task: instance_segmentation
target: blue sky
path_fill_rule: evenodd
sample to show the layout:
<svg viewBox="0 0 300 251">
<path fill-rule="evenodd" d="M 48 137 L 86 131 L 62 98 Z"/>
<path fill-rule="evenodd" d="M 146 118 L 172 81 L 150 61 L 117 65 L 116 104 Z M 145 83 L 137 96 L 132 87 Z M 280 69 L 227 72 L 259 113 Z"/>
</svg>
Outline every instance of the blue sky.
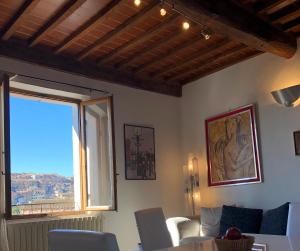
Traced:
<svg viewBox="0 0 300 251">
<path fill-rule="evenodd" d="M 67 176 L 73 176 L 73 161 L 72 138 L 72 106 L 37 101 L 10 96 L 10 121 L 11 159 L 11 171 L 17 173 L 55 173 Z"/>
</svg>

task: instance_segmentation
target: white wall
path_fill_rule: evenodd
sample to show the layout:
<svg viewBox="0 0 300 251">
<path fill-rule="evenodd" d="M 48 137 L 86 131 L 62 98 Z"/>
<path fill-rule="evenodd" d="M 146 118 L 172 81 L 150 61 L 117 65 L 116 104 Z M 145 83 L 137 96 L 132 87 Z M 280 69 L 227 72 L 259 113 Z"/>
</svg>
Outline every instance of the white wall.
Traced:
<svg viewBox="0 0 300 251">
<path fill-rule="evenodd" d="M 183 203 L 182 174 L 180 164 L 180 144 L 179 133 L 180 119 L 178 114 L 179 108 L 179 99 L 174 97 L 167 96 L 102 82 L 64 73 L 5 58 L 0 58 L 0 70 L 4 70 L 64 82 L 82 86 L 98 88 L 107 90 L 113 93 L 114 97 L 116 149 L 117 171 L 120 175 L 118 177 L 118 212 L 109 212 L 104 214 L 104 230 L 116 233 L 121 251 L 126 251 L 136 247 L 139 240 L 135 223 L 133 212 L 138 209 L 162 206 L 167 216 L 183 215 Z M 123 123 L 132 123 L 152 126 L 155 128 L 156 150 L 156 161 L 157 181 L 125 181 L 124 162 Z"/>
<path fill-rule="evenodd" d="M 300 157 L 295 156 L 293 142 L 293 131 L 300 130 L 300 106 L 290 109 L 275 104 L 270 93 L 273 90 L 300 83 L 300 50 L 297 55 L 288 60 L 267 54 L 256 57 L 184 86 L 181 102 L 181 115 L 182 153 L 185 157 L 190 152 L 194 152 L 200 157 L 201 175 L 201 204 L 209 206 L 219 205 L 225 202 L 241 204 L 245 206 L 263 208 L 271 208 L 288 201 L 299 201 L 300 181 Z M 261 153 L 261 163 L 264 175 L 264 182 L 259 184 L 211 188 L 207 187 L 207 168 L 205 144 L 205 134 L 204 123 L 206 118 L 225 112 L 250 103 L 257 103 L 257 120 Z"/>
</svg>

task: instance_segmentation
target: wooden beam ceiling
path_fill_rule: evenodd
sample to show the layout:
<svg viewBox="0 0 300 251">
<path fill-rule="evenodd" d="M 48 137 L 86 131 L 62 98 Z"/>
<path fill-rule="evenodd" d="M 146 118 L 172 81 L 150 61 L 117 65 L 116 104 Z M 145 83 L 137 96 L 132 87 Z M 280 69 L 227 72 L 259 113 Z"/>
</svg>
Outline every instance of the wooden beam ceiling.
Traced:
<svg viewBox="0 0 300 251">
<path fill-rule="evenodd" d="M 185 42 L 177 46 L 176 47 L 166 51 L 163 54 L 159 55 L 153 59 L 146 63 L 145 63 L 134 70 L 132 71 L 136 74 L 137 74 L 144 71 L 148 69 L 159 62 L 160 60 L 164 59 L 164 60 L 177 54 L 178 52 L 179 51 L 187 48 L 191 46 L 204 38 L 203 37 L 202 35 L 197 35 L 192 39 L 188 40 Z"/>
<path fill-rule="evenodd" d="M 44 66 L 61 71 L 75 74 L 89 78 L 117 84 L 120 84 L 139 89 L 147 90 L 178 97 L 181 96 L 181 86 L 178 84 L 167 85 L 163 83 L 150 81 L 146 79 L 140 79 L 135 76 L 107 68 L 101 68 L 92 63 L 87 63 L 83 64 L 76 60 L 66 56 L 54 54 L 48 51 L 37 48 L 28 48 L 26 42 L 13 39 L 8 42 L 3 40 L 0 44 L 0 56 L 13 58 L 35 64 Z"/>
<path fill-rule="evenodd" d="M 132 62 L 146 53 L 148 53 L 158 48 L 164 44 L 168 43 L 168 42 L 173 40 L 177 38 L 178 36 L 182 35 L 182 30 L 180 29 L 178 30 L 176 30 L 165 38 L 166 37 L 164 37 L 156 42 L 155 42 L 150 46 L 145 49 L 140 50 L 139 52 L 135 52 L 133 55 L 126 58 L 120 62 L 116 65 L 114 66 L 118 69 L 123 70 Z"/>
<path fill-rule="evenodd" d="M 214 55 L 211 57 L 206 58 L 195 65 L 193 65 L 193 67 L 187 70 L 186 70 L 179 74 L 177 74 L 168 78 L 167 81 L 171 81 L 183 79 L 187 76 L 203 68 L 208 64 L 212 64 L 218 61 L 231 56 L 235 54 L 239 51 L 241 50 L 248 49 L 247 46 L 243 45 L 238 45 L 233 48 L 230 48 L 224 51 L 222 51 L 216 55 Z"/>
<path fill-rule="evenodd" d="M 268 1 L 265 1 L 265 7 L 260 8 L 259 12 L 257 13 L 261 14 L 265 14 L 269 15 L 278 11 L 295 2 L 297 0 L 277 0 L 270 4 Z"/>
<path fill-rule="evenodd" d="M 45 35 L 51 31 L 57 26 L 74 13 L 86 0 L 69 0 L 62 8 L 57 11 L 41 29 L 37 31 L 35 35 L 30 39 L 29 46 L 31 47 L 35 45 L 41 41 L 45 36 Z"/>
<path fill-rule="evenodd" d="M 169 15 L 163 22 L 159 23 L 155 26 L 145 32 L 145 34 L 125 43 L 121 46 L 117 48 L 110 53 L 97 60 L 98 65 L 99 64 L 104 64 L 108 61 L 119 55 L 121 54 L 119 53 L 124 53 L 125 51 L 129 51 L 136 47 L 137 46 L 144 43 L 154 35 L 158 33 L 169 25 L 172 24 L 175 19 L 179 17 L 179 14 L 174 13 L 174 14 Z"/>
<path fill-rule="evenodd" d="M 102 19 L 109 15 L 109 13 L 113 12 L 115 7 L 122 1 L 120 0 L 112 0 L 102 9 L 98 11 L 99 12 L 92 17 L 79 28 L 75 31 L 69 36 L 56 48 L 55 52 L 56 54 L 61 52 L 67 48 L 75 41 L 83 37 L 91 31 L 97 27 L 97 25 L 103 21 Z"/>
<path fill-rule="evenodd" d="M 220 40 L 221 41 L 204 48 L 198 51 L 197 53 L 193 54 L 187 58 L 184 58 L 180 61 L 174 62 L 174 64 L 172 64 L 164 68 L 153 73 L 152 76 L 155 79 L 167 74 L 172 71 L 176 70 L 176 69 L 184 67 L 191 64 L 194 61 L 200 58 L 202 58 L 209 54 L 215 50 L 222 48 L 222 47 L 227 45 L 231 42 L 227 39 Z"/>
<path fill-rule="evenodd" d="M 97 40 L 91 45 L 84 49 L 78 56 L 78 60 L 82 60 L 92 53 L 92 52 L 96 50 L 101 46 L 102 46 L 106 43 L 108 43 L 113 40 L 116 36 L 118 36 L 120 32 L 126 32 L 128 31 L 138 23 L 142 21 L 140 20 L 148 17 L 153 13 L 151 12 L 157 5 L 158 4 L 156 0 L 153 0 L 150 4 L 145 7 L 140 11 L 136 14 L 129 18 L 124 22 L 110 32 L 105 35 Z"/>
<path fill-rule="evenodd" d="M 31 10 L 35 8 L 36 6 L 40 1 L 41 0 L 26 0 L 24 3 L 17 12 L 8 23 L 4 29 L 4 31 L 2 35 L 1 33 L 1 38 L 4 40 L 8 40 L 15 32 L 19 27 L 28 14 L 32 11 Z"/>
<path fill-rule="evenodd" d="M 250 50 L 246 51 L 246 49 L 242 49 L 244 50 L 244 55 L 239 55 L 232 59 L 224 63 L 216 65 L 211 64 L 205 65 L 207 66 L 200 69 L 202 70 L 198 72 L 196 76 L 190 77 L 187 78 L 182 80 L 181 82 L 183 85 L 189 83 L 198 79 L 217 72 L 228 67 L 241 62 L 248 59 L 252 58 L 262 53 L 263 52 L 252 50 Z M 231 56 L 233 55 L 228 55 Z"/>
<path fill-rule="evenodd" d="M 271 24 L 258 16 L 248 9 L 234 1 L 228 0 L 218 1 L 220 0 L 165 0 L 164 2 L 172 6 L 177 11 L 196 23 L 200 25 L 204 25 L 212 30 L 229 38 L 240 42 L 252 48 L 265 52 L 269 52 L 282 57 L 289 58 L 293 56 L 297 49 L 297 43 L 295 38 L 287 34 L 275 27 Z"/>
</svg>

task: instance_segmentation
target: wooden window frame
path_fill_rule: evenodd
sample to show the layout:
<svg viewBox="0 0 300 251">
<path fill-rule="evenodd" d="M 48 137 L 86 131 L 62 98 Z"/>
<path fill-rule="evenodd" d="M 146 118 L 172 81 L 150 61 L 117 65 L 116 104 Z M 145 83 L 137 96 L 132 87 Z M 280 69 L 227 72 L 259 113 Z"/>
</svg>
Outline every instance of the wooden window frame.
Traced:
<svg viewBox="0 0 300 251">
<path fill-rule="evenodd" d="M 6 209 L 5 218 L 8 220 L 12 220 L 36 218 L 79 215 L 84 214 L 90 211 L 117 211 L 117 178 L 116 167 L 115 144 L 114 119 L 113 104 L 113 97 L 111 96 L 86 101 L 65 97 L 48 94 L 46 94 L 13 88 L 9 88 L 9 84 L 9 79 L 7 75 L 4 75 L 2 87 L 0 88 L 8 88 L 10 89 L 3 91 L 5 104 L 4 109 L 4 121 L 3 123 L 6 128 L 6 133 L 5 138 L 10 136 L 10 119 L 9 112 L 10 114 L 9 100 L 10 94 L 18 95 L 19 96 L 40 98 L 46 100 L 50 100 L 77 105 L 78 113 L 79 152 L 80 170 L 80 190 L 81 208 L 80 210 L 76 210 L 60 212 L 45 213 L 22 215 L 12 215 L 11 190 L 11 174 L 10 151 L 10 140 L 5 140 L 5 155 L 9 157 L 5 157 L 5 197 Z M 113 156 L 112 161 L 113 183 L 112 185 L 113 189 L 112 193 L 113 199 L 113 204 L 111 208 L 101 207 L 91 208 L 87 207 L 87 190 L 86 188 L 87 182 L 85 156 L 85 130 L 83 125 L 84 121 L 83 104 L 99 103 L 100 99 L 108 104 L 111 123 L 112 151 Z"/>
</svg>

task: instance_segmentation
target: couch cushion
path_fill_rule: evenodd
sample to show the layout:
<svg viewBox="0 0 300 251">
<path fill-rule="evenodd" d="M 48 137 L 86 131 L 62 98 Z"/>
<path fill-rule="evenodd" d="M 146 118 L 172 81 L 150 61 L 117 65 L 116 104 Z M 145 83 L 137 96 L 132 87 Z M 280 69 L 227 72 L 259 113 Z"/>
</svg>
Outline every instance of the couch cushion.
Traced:
<svg viewBox="0 0 300 251">
<path fill-rule="evenodd" d="M 225 234 L 228 228 L 232 227 L 236 227 L 240 229 L 243 233 L 259 233 L 261 222 L 262 220 L 263 210 L 259 209 L 242 208 L 238 207 L 226 206 L 224 205 L 222 209 L 222 214 L 220 224 L 220 234 L 223 235 Z"/>
<path fill-rule="evenodd" d="M 285 203 L 279 207 L 271 210 L 266 211 L 263 216 L 262 222 L 260 230 L 260 234 L 279 235 L 286 235 L 287 225 L 288 216 L 289 210 L 289 203 Z"/>
<path fill-rule="evenodd" d="M 222 207 L 208 208 L 203 207 L 200 209 L 201 219 L 201 229 L 203 236 L 207 236 L 216 237 L 219 235 L 220 229 L 220 223 L 222 212 Z"/>
</svg>

